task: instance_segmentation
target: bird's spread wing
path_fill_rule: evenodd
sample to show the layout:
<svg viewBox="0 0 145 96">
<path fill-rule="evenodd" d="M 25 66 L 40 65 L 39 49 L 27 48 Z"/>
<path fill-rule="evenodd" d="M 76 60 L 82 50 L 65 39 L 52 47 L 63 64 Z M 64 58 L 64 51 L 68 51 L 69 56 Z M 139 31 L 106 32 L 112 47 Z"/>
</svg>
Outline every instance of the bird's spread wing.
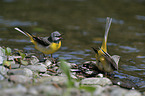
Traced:
<svg viewBox="0 0 145 96">
<path fill-rule="evenodd" d="M 34 37 L 36 36 L 33 37 L 34 41 L 35 41 L 40 44 L 44 46 L 49 46 L 51 42 L 48 41 L 48 37 Z"/>
<path fill-rule="evenodd" d="M 111 64 L 113 68 L 117 70 L 118 68 L 117 64 L 116 63 L 110 55 L 106 52 L 104 52 L 101 48 L 100 50 L 104 53 L 103 57 L 104 56 L 107 61 L 107 62 Z"/>
</svg>

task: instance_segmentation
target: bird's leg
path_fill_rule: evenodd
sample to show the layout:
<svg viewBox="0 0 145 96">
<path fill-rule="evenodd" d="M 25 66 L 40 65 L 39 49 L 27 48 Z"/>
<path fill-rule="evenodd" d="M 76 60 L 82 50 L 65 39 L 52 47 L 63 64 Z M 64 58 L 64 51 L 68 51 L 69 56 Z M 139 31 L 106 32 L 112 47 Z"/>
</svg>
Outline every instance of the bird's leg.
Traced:
<svg viewBox="0 0 145 96">
<path fill-rule="evenodd" d="M 53 59 L 53 54 L 51 54 L 52 63 L 56 63 L 54 57 Z"/>
<path fill-rule="evenodd" d="M 46 61 L 47 57 L 43 52 L 43 56 Z"/>
</svg>

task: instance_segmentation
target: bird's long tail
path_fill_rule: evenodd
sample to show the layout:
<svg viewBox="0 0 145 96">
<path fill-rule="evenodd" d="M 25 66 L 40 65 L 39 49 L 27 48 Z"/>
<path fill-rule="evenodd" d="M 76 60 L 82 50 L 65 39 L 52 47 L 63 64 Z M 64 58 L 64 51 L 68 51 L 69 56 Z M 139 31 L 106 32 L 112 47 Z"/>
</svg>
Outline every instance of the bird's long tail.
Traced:
<svg viewBox="0 0 145 96">
<path fill-rule="evenodd" d="M 108 34 L 112 20 L 112 18 L 108 17 L 107 16 L 106 22 L 105 33 L 103 42 L 101 48 L 104 52 L 107 52 L 107 40 Z"/>
<path fill-rule="evenodd" d="M 33 34 L 32 36 L 29 32 L 25 32 L 21 29 L 17 27 L 15 28 L 14 29 L 20 32 L 25 35 L 25 36 L 30 37 L 31 41 L 33 40 Z"/>
</svg>

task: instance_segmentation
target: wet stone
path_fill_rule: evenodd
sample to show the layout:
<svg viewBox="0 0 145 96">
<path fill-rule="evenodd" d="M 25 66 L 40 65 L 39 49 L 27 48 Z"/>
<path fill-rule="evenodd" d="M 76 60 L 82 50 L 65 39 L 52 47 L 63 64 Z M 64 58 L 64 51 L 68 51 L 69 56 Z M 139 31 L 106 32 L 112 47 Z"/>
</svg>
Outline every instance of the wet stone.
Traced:
<svg viewBox="0 0 145 96">
<path fill-rule="evenodd" d="M 99 85 L 103 86 L 110 85 L 112 84 L 111 80 L 107 78 L 86 78 L 82 80 L 81 83 L 81 84 L 88 85 Z"/>
</svg>

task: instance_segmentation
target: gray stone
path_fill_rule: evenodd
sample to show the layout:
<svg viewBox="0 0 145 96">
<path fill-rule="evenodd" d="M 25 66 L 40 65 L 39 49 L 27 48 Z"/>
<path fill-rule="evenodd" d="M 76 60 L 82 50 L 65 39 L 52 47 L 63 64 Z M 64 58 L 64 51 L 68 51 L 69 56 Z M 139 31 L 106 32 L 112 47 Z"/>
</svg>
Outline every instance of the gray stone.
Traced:
<svg viewBox="0 0 145 96">
<path fill-rule="evenodd" d="M 46 60 L 44 64 L 47 66 L 49 66 L 53 63 L 49 60 Z"/>
<path fill-rule="evenodd" d="M 125 95 L 127 92 L 127 90 L 122 88 L 113 88 L 112 93 L 111 91 L 110 96 L 125 96 Z"/>
<path fill-rule="evenodd" d="M 19 68 L 20 65 L 18 64 L 11 64 L 11 69 L 15 69 Z M 22 64 L 21 67 L 23 66 Z"/>
<path fill-rule="evenodd" d="M 96 86 L 92 86 L 96 88 L 95 92 L 94 93 L 93 92 L 94 96 L 98 96 L 103 93 L 104 89 L 103 87 L 99 85 L 94 85 Z"/>
<path fill-rule="evenodd" d="M 37 86 L 36 90 L 40 92 L 38 93 L 41 93 L 48 96 L 53 96 L 51 95 L 56 96 L 61 96 L 62 92 L 62 90 L 58 88 L 58 89 L 55 87 L 51 85 L 47 86 L 49 85 L 45 86 L 47 85 L 39 85 L 41 86 Z"/>
<path fill-rule="evenodd" d="M 33 72 L 29 69 L 25 68 L 23 69 L 11 69 L 8 71 L 8 75 L 20 75 L 29 76 L 33 76 Z"/>
<path fill-rule="evenodd" d="M 48 77 L 43 77 L 39 79 L 37 79 L 39 83 L 40 82 L 57 82 L 60 83 L 58 82 L 63 83 L 67 82 L 67 77 L 61 76 L 46 76 Z"/>
<path fill-rule="evenodd" d="M 47 70 L 44 66 L 38 65 L 28 65 L 27 68 L 33 71 L 42 72 L 46 72 Z"/>
<path fill-rule="evenodd" d="M 4 57 L 0 56 L 0 65 L 4 64 L 3 63 L 3 58 Z"/>
<path fill-rule="evenodd" d="M 4 76 L 0 74 L 0 80 L 4 80 Z"/>
<path fill-rule="evenodd" d="M 127 92 L 124 96 L 141 96 L 141 93 L 135 90 L 131 90 Z"/>
<path fill-rule="evenodd" d="M 30 82 L 32 78 L 26 76 L 20 75 L 10 75 L 9 80 L 16 83 L 26 83 Z"/>
<path fill-rule="evenodd" d="M 2 80 L 1 82 L 0 80 L 0 88 L 8 88 L 13 86 L 13 83 L 6 80 Z"/>
<path fill-rule="evenodd" d="M 21 95 L 24 94 L 28 91 L 27 90 L 24 86 L 21 85 L 16 86 L 18 87 L 13 88 L 9 88 L 0 90 L 0 92 L 1 96 L 17 96 L 19 93 L 19 96 L 23 96 Z"/>
<path fill-rule="evenodd" d="M 99 85 L 103 86 L 110 85 L 112 84 L 111 80 L 107 78 L 86 78 L 82 80 L 81 83 L 81 84 L 88 85 Z"/>
<path fill-rule="evenodd" d="M 0 66 L 0 74 L 5 75 L 7 74 L 8 69 L 3 66 Z"/>
<path fill-rule="evenodd" d="M 28 93 L 35 96 L 39 94 L 39 93 L 36 89 L 36 88 L 31 87 L 30 89 L 29 87 Z"/>
<path fill-rule="evenodd" d="M 29 61 L 31 65 L 37 64 L 39 61 L 39 59 L 35 56 L 31 56 L 30 61 Z"/>
<path fill-rule="evenodd" d="M 41 63 L 38 63 L 34 65 L 38 65 L 43 66 L 46 68 L 47 66 L 45 64 Z"/>
</svg>

